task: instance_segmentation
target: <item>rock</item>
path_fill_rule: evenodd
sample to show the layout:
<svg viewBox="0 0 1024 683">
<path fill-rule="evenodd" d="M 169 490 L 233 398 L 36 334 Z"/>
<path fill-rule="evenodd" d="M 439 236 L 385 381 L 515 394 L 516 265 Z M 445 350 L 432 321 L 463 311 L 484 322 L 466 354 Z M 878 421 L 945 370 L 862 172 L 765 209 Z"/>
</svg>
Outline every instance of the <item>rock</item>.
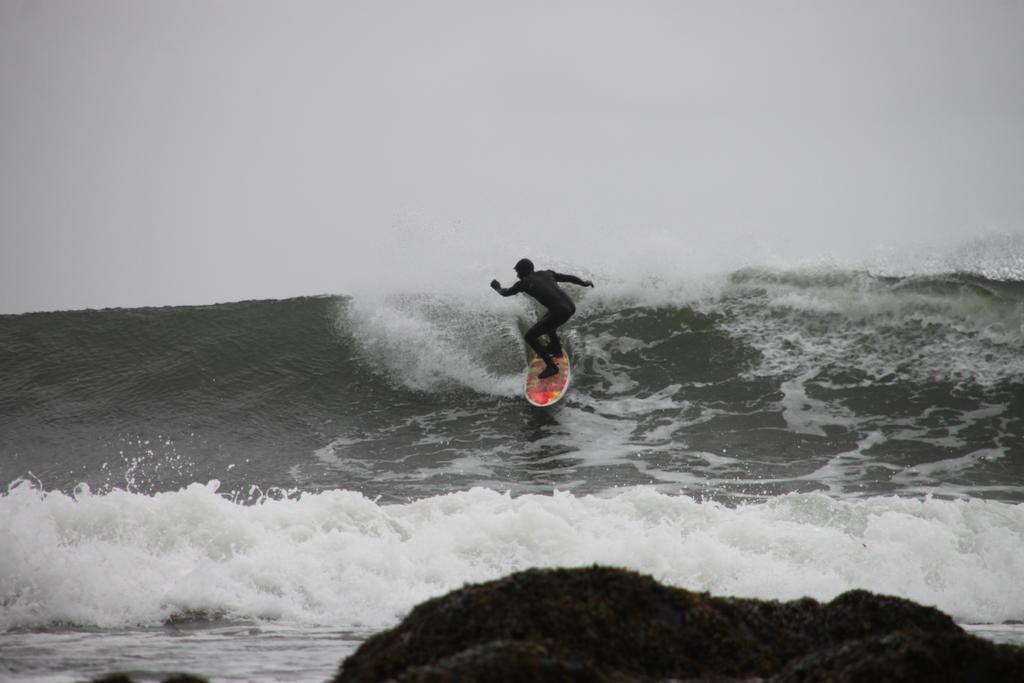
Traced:
<svg viewBox="0 0 1024 683">
<path fill-rule="evenodd" d="M 996 644 L 964 634 L 930 633 L 910 629 L 897 631 L 882 636 L 845 642 L 833 648 L 811 654 L 792 663 L 779 675 L 771 679 L 771 683 L 807 683 L 847 681 L 870 681 L 874 683 L 915 683 L 919 681 L 956 681 L 984 683 L 1012 683 L 1024 680 L 1024 649 Z"/>
<path fill-rule="evenodd" d="M 489 683 L 534 683 L 542 681 L 558 681 L 562 683 L 610 683 L 607 678 L 594 668 L 584 663 L 562 659 L 543 646 L 529 641 L 499 641 L 477 646 L 421 667 L 415 667 L 405 670 L 395 679 L 396 683 L 439 683 L 456 680 L 469 674 L 472 679 Z"/>
<path fill-rule="evenodd" d="M 902 599 L 853 590 L 824 605 L 808 598 L 785 603 L 733 598 L 719 598 L 661 585 L 652 578 L 628 571 L 596 567 L 577 569 L 529 570 L 487 583 L 468 586 L 418 605 L 397 627 L 371 637 L 342 664 L 334 683 L 485 681 L 508 682 L 547 680 L 614 682 L 684 679 L 712 681 L 777 679 L 783 681 L 844 680 L 842 670 L 898 674 L 901 669 L 892 662 L 906 655 L 905 669 L 913 670 L 913 658 L 937 648 L 969 655 L 969 670 L 1024 673 L 1024 649 L 1010 648 L 1002 659 L 995 645 L 967 635 L 943 612 Z"/>
</svg>

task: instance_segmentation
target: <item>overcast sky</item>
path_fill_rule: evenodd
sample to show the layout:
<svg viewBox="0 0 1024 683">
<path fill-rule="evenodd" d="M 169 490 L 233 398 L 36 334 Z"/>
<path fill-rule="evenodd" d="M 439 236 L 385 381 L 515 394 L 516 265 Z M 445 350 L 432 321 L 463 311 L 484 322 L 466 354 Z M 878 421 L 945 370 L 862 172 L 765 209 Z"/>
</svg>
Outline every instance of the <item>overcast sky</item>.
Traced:
<svg viewBox="0 0 1024 683">
<path fill-rule="evenodd" d="M 473 261 L 471 272 L 507 278 L 521 254 L 599 268 L 620 253 L 652 251 L 691 265 L 729 248 L 806 257 L 865 253 L 1024 230 L 1024 3 L 1018 0 L 700 1 L 458 2 L 194 0 L 0 0 L 0 312 L 193 303 L 348 292 L 378 279 L 428 283 L 431 271 Z"/>
</svg>

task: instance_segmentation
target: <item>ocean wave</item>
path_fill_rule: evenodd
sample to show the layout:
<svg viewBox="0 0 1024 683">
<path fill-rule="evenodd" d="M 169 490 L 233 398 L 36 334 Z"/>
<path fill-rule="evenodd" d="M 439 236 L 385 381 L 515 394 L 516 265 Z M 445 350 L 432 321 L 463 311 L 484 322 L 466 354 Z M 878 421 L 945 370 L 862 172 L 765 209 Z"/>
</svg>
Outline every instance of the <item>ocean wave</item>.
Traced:
<svg viewBox="0 0 1024 683">
<path fill-rule="evenodd" d="M 530 493 L 558 487 L 592 493 L 616 486 L 648 484 L 669 492 L 760 500 L 784 493 L 824 491 L 839 497 L 895 494 L 1019 500 L 1024 494 L 1018 465 L 1024 438 L 1024 284 L 955 273 L 895 278 L 837 269 L 783 270 L 749 269 L 711 278 L 660 280 L 577 291 L 578 312 L 563 334 L 574 363 L 573 390 L 556 413 L 533 415 L 518 397 L 525 356 L 521 333 L 537 314 L 525 297 L 499 298 L 484 285 L 471 297 L 424 292 L 248 302 L 205 307 L 91 311 L 4 317 L 0 339 L 0 481 L 32 476 L 67 491 L 83 480 L 100 491 L 121 487 L 150 494 L 217 477 L 235 491 L 247 485 L 359 490 L 392 501 L 483 485 Z M 962 462 L 962 467 L 930 467 L 944 462 Z"/>
<path fill-rule="evenodd" d="M 29 412 L 55 398 L 65 401 L 67 410 L 114 411 L 119 405 L 240 399 L 256 405 L 269 391 L 295 398 L 342 378 L 349 383 L 371 384 L 382 374 L 392 386 L 418 391 L 465 389 L 502 396 L 515 395 L 524 357 L 521 332 L 537 315 L 525 297 L 505 301 L 489 292 L 463 296 L 429 293 L 306 298 L 193 307 L 89 311 L 3 316 L 0 337 L 4 389 L 0 412 Z M 709 360 L 701 346 L 734 348 L 721 371 L 734 376 L 751 370 L 781 374 L 831 366 L 877 379 L 892 375 L 972 381 L 987 386 L 1024 379 L 1024 366 L 1017 362 L 1024 348 L 1024 282 L 991 280 L 978 275 L 950 274 L 894 278 L 836 269 L 783 270 L 745 269 L 721 277 L 600 283 L 596 290 L 579 290 L 579 313 L 566 327 L 582 353 L 633 351 L 691 371 L 677 380 L 695 380 Z M 625 348 L 638 338 L 647 346 Z M 684 349 L 683 337 L 698 348 Z"/>
<path fill-rule="evenodd" d="M 807 595 L 825 601 L 850 588 L 863 588 L 935 605 L 963 622 L 992 623 L 1024 619 L 1024 504 L 878 497 L 846 502 L 818 494 L 785 495 L 766 502 L 731 507 L 636 486 L 602 496 L 578 496 L 568 492 L 517 496 L 482 488 L 385 505 L 348 490 L 301 493 L 242 504 L 218 493 L 216 482 L 153 495 L 114 491 L 103 494 L 46 492 L 21 481 L 0 497 L 0 629 L 33 628 L 55 624 L 112 627 L 161 623 L 184 614 L 331 625 L 360 631 L 391 625 L 418 602 L 470 582 L 483 581 L 530 567 L 583 566 L 595 563 L 636 569 L 670 585 L 719 594 L 784 600 Z"/>
</svg>

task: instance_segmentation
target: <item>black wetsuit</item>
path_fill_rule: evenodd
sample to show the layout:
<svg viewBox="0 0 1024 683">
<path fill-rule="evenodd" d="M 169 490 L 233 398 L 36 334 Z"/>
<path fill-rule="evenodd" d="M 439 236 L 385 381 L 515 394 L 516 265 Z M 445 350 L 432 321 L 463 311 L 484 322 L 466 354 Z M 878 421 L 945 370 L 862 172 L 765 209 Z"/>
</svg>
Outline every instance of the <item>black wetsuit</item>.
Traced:
<svg viewBox="0 0 1024 683">
<path fill-rule="evenodd" d="M 561 355 L 561 344 L 555 330 L 570 319 L 576 309 L 572 299 L 558 286 L 557 282 L 566 282 L 587 287 L 587 282 L 575 276 L 562 274 L 549 270 L 532 272 L 522 277 L 511 287 L 497 289 L 498 293 L 507 297 L 523 292 L 528 294 L 549 310 L 524 335 L 526 341 L 538 356 L 550 362 L 550 355 Z M 546 348 L 541 345 L 539 339 L 540 335 L 547 335 L 550 343 Z"/>
</svg>

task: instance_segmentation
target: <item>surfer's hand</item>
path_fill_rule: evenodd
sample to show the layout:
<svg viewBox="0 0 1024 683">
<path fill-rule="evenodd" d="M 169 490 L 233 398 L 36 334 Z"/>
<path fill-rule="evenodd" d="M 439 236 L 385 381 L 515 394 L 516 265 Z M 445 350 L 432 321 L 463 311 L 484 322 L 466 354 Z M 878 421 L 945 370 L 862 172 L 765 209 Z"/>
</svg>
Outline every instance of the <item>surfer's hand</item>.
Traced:
<svg viewBox="0 0 1024 683">
<path fill-rule="evenodd" d="M 500 289 L 500 285 L 499 281 L 495 279 L 491 281 L 490 285 L 492 289 L 498 290 Z"/>
<path fill-rule="evenodd" d="M 594 286 L 593 282 L 589 280 L 583 282 L 584 286 L 588 287 L 593 288 Z"/>
</svg>

